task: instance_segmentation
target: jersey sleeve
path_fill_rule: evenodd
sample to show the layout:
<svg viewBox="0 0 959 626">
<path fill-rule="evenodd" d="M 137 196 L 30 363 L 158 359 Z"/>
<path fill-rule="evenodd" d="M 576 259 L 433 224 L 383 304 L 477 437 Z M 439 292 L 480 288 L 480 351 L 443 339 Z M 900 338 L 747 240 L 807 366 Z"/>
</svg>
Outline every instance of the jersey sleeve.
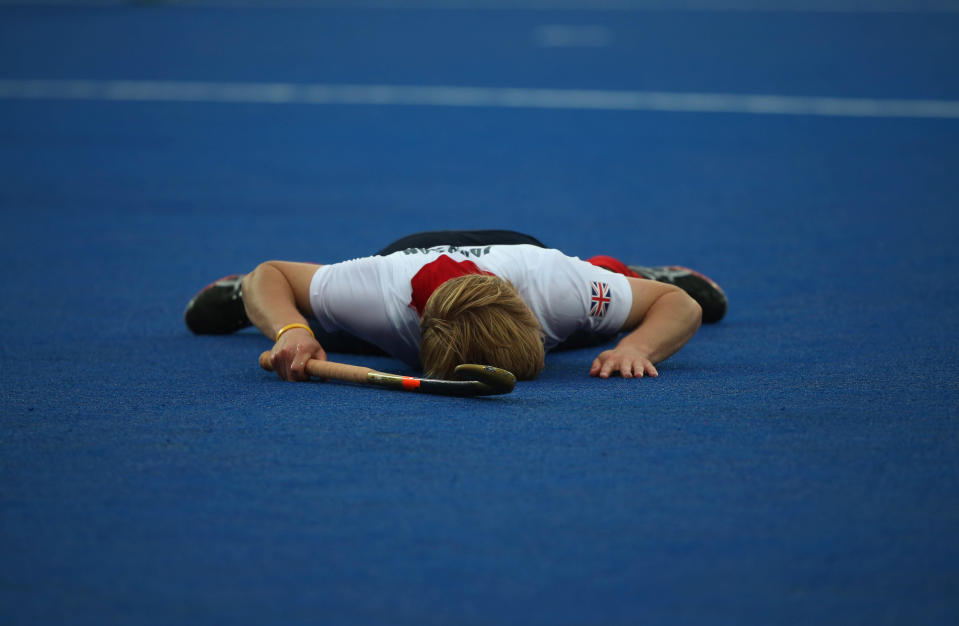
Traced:
<svg viewBox="0 0 959 626">
<path fill-rule="evenodd" d="M 418 362 L 418 321 L 416 312 L 407 306 L 409 299 L 408 279 L 403 293 L 395 293 L 404 289 L 402 281 L 397 282 L 396 269 L 382 257 L 366 257 L 320 267 L 312 278 L 310 289 L 310 305 L 319 323 L 327 332 L 344 331 L 376 345 L 392 355 L 412 364 Z"/>
<path fill-rule="evenodd" d="M 584 330 L 595 334 L 614 335 L 622 330 L 632 306 L 632 290 L 626 277 L 591 264 L 576 257 L 570 257 L 557 250 L 520 246 L 511 246 L 523 259 L 515 259 L 501 275 L 512 281 L 539 321 L 545 335 L 547 349 L 553 348 L 577 331 Z"/>
</svg>

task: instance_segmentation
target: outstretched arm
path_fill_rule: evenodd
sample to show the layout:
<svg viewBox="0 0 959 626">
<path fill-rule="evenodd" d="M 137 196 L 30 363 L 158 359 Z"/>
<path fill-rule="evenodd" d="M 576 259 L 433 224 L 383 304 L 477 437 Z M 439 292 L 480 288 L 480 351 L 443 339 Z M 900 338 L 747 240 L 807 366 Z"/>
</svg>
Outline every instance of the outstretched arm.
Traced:
<svg viewBox="0 0 959 626">
<path fill-rule="evenodd" d="M 630 313 L 622 330 L 630 332 L 622 338 L 615 348 L 601 352 L 591 365 L 590 375 L 606 378 L 617 371 L 625 378 L 659 375 L 654 365 L 675 353 L 695 334 L 701 324 L 702 312 L 700 305 L 682 290 L 672 285 L 644 279 L 628 278 L 632 291 L 633 301 Z"/>
<path fill-rule="evenodd" d="M 243 279 L 243 300 L 249 320 L 265 335 L 273 341 L 281 329 L 291 324 L 308 324 L 308 317 L 313 317 L 309 299 L 309 287 L 314 273 L 321 266 L 314 264 L 271 261 L 261 264 Z M 306 364 L 309 359 L 326 360 L 326 354 L 322 347 L 313 337 L 312 333 L 302 328 L 293 328 L 283 333 L 272 350 L 271 365 L 280 377 L 289 381 L 307 380 Z"/>
</svg>

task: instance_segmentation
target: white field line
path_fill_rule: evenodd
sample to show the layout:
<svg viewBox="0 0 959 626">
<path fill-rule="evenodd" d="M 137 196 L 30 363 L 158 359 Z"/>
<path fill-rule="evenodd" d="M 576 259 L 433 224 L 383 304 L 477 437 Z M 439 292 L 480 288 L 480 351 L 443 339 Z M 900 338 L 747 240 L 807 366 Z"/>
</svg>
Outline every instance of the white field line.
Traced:
<svg viewBox="0 0 959 626">
<path fill-rule="evenodd" d="M 0 80 L 0 99 L 228 103 L 463 107 L 722 113 L 888 118 L 959 118 L 959 101 L 785 96 L 777 95 L 557 89 L 424 86 L 268 83 L 230 83 L 163 81 L 27 80 Z"/>
</svg>

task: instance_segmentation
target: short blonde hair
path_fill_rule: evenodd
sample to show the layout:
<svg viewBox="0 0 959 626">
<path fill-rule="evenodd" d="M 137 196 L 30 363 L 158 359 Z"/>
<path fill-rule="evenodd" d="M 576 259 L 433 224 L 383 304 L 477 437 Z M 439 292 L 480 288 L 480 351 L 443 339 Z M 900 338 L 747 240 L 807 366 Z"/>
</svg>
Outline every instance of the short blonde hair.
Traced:
<svg viewBox="0 0 959 626">
<path fill-rule="evenodd" d="M 427 376 L 449 378 L 457 364 L 468 363 L 490 365 L 511 371 L 519 379 L 533 379 L 544 367 L 543 333 L 537 320 L 512 284 L 496 276 L 472 274 L 451 279 L 439 286 L 426 302 L 421 321 L 421 362 Z"/>
</svg>

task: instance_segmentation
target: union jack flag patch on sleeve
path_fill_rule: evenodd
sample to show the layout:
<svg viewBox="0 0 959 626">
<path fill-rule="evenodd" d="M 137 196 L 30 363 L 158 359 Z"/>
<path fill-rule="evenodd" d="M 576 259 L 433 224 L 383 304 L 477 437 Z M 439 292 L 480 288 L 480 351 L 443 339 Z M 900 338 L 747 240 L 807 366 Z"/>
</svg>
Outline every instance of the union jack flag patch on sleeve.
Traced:
<svg viewBox="0 0 959 626">
<path fill-rule="evenodd" d="M 596 281 L 591 281 L 591 302 L 589 315 L 593 317 L 603 317 L 607 312 L 611 299 L 608 283 Z"/>
</svg>

